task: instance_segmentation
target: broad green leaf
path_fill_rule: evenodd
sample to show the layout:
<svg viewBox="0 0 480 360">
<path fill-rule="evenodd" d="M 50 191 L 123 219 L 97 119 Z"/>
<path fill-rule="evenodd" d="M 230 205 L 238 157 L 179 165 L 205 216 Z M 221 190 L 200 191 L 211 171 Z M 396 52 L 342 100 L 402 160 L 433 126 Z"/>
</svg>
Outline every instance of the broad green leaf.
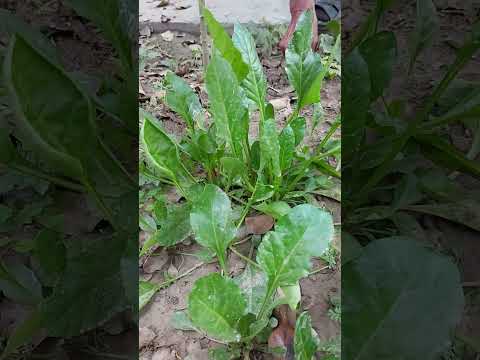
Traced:
<svg viewBox="0 0 480 360">
<path fill-rule="evenodd" d="M 203 15 L 215 48 L 221 52 L 223 58 L 231 65 L 236 77 L 239 82 L 245 78 L 249 72 L 248 66 L 242 59 L 242 55 L 238 49 L 234 45 L 232 40 L 221 24 L 217 21 L 209 10 L 205 8 Z"/>
<path fill-rule="evenodd" d="M 145 149 L 146 154 L 155 167 L 159 171 L 177 184 L 191 184 L 193 180 L 191 175 L 185 168 L 180 159 L 179 150 L 177 145 L 155 121 L 146 114 L 140 136 Z"/>
<path fill-rule="evenodd" d="M 312 11 L 306 11 L 301 16 L 292 39 L 288 46 L 285 56 L 287 75 L 298 96 L 298 103 L 297 107 L 299 111 L 306 106 L 320 101 L 320 93 L 323 75 L 322 72 L 323 68 L 320 55 L 311 51 L 312 31 Z"/>
<path fill-rule="evenodd" d="M 63 272 L 65 265 L 65 247 L 59 234 L 54 231 L 48 229 L 44 229 L 39 232 L 35 239 L 35 254 L 44 270 L 50 274 L 60 274 Z"/>
<path fill-rule="evenodd" d="M 402 209 L 420 213 L 432 215 L 467 226 L 477 231 L 480 231 L 480 215 L 478 211 L 478 200 L 474 199 L 468 199 L 462 200 L 456 202 L 420 205 L 412 205 L 406 206 Z"/>
<path fill-rule="evenodd" d="M 276 128 L 276 123 L 274 119 L 267 119 L 263 124 L 263 129 L 260 140 L 261 156 L 262 168 L 270 168 L 274 176 L 278 178 L 281 177 L 280 151 L 280 146 L 279 139 Z"/>
<path fill-rule="evenodd" d="M 190 224 L 190 215 L 191 205 L 187 203 L 177 206 L 173 206 L 169 211 L 167 216 L 159 230 L 158 230 L 153 234 L 151 239 L 147 240 L 140 254 L 140 256 L 144 255 L 148 250 L 152 246 L 155 244 L 164 247 L 171 247 L 187 239 L 192 233 L 192 228 Z"/>
<path fill-rule="evenodd" d="M 386 358 L 394 360 L 407 359 L 436 359 L 449 345 L 451 336 L 462 317 L 464 300 L 459 271 L 456 265 L 447 257 L 436 253 L 415 240 L 407 238 L 393 237 L 374 241 L 365 247 L 362 255 L 342 267 L 342 288 L 348 290 L 342 293 L 342 357 L 360 360 Z"/>
<path fill-rule="evenodd" d="M 279 138 L 280 152 L 280 167 L 282 171 L 289 169 L 292 164 L 294 156 L 296 143 L 296 139 L 295 134 L 291 126 L 287 124 L 284 128 L 280 134 Z"/>
<path fill-rule="evenodd" d="M 362 43 L 359 49 L 368 66 L 371 84 L 371 100 L 375 100 L 382 95 L 384 91 L 388 86 L 392 77 L 394 67 L 397 56 L 397 50 L 396 39 L 394 33 L 385 31 L 377 33 Z"/>
<path fill-rule="evenodd" d="M 266 78 L 264 74 L 262 65 L 257 54 L 256 46 L 253 37 L 245 27 L 239 24 L 235 24 L 234 32 L 232 40 L 236 48 L 240 51 L 243 60 L 248 66 L 249 70 L 248 74 L 243 81 L 242 85 L 248 98 L 255 102 L 262 113 L 264 112 L 267 86 Z"/>
<path fill-rule="evenodd" d="M 248 109 L 246 108 L 242 99 L 242 91 L 229 63 L 215 52 L 208 66 L 206 74 L 206 87 L 210 101 L 210 109 L 215 123 L 217 135 L 220 143 L 227 143 L 236 156 L 241 157 L 243 146 L 248 134 Z"/>
<path fill-rule="evenodd" d="M 157 199 L 155 202 L 153 211 L 155 218 L 156 222 L 161 226 L 167 217 L 168 213 L 168 210 L 164 199 Z"/>
<path fill-rule="evenodd" d="M 427 235 L 424 229 L 417 220 L 414 216 L 406 212 L 400 211 L 396 212 L 392 218 L 392 220 L 397 228 L 401 236 L 404 236 L 419 239 L 417 240 L 427 241 L 428 239 Z M 342 259 L 343 257 L 343 250 L 342 252 Z M 343 237 L 342 242 L 343 244 Z"/>
<path fill-rule="evenodd" d="M 43 319 L 41 313 L 37 310 L 33 310 L 29 315 L 21 324 L 16 327 L 12 335 L 8 339 L 7 345 L 0 356 L 0 360 L 5 360 L 9 359 L 9 356 L 14 353 L 17 349 L 31 341 L 33 337 L 37 335 L 41 331 L 43 327 Z"/>
<path fill-rule="evenodd" d="M 299 317 L 296 322 L 295 329 L 294 342 L 295 360 L 311 360 L 314 356 L 319 346 L 319 340 L 313 330 L 311 323 L 311 318 L 308 312 L 303 312 Z"/>
<path fill-rule="evenodd" d="M 12 12 L 4 9 L 0 9 L 0 32 L 9 35 L 18 34 L 23 38 L 37 50 L 44 54 L 52 62 L 57 64 L 59 63 L 58 59 L 57 52 L 51 41 L 39 31 Z"/>
<path fill-rule="evenodd" d="M 411 71 L 417 58 L 422 51 L 431 46 L 434 39 L 434 37 L 439 30 L 439 21 L 435 5 L 432 0 L 417 0 L 416 13 L 416 26 L 410 40 L 410 57 L 409 72 Z"/>
<path fill-rule="evenodd" d="M 175 312 L 174 312 L 170 321 L 172 325 L 175 329 L 187 331 L 195 331 L 197 330 L 194 326 L 188 315 L 187 311 L 177 311 Z"/>
<path fill-rule="evenodd" d="M 29 305 L 35 305 L 42 300 L 42 288 L 34 273 L 23 264 L 12 259 L 7 259 L 0 263 L 0 291 L 8 298 L 16 302 Z"/>
<path fill-rule="evenodd" d="M 159 289 L 157 285 L 147 281 L 139 281 L 139 309 L 141 310 L 151 299 Z"/>
<path fill-rule="evenodd" d="M 180 115 L 187 123 L 189 129 L 193 131 L 195 127 L 204 128 L 204 115 L 202 106 L 197 95 L 185 80 L 177 76 L 172 72 L 168 72 L 165 78 L 166 80 L 167 90 L 165 100 L 166 104 L 174 111 Z"/>
<path fill-rule="evenodd" d="M 303 140 L 305 135 L 306 123 L 306 119 L 303 117 L 298 117 L 291 121 L 290 126 L 292 129 L 294 133 L 295 137 L 295 146 L 298 146 Z"/>
<path fill-rule="evenodd" d="M 234 280 L 240 288 L 244 297 L 246 301 L 246 312 L 251 314 L 258 315 L 261 306 L 267 290 L 266 277 L 264 273 L 251 265 L 247 264 L 247 265 L 243 273 L 236 278 Z"/>
<path fill-rule="evenodd" d="M 188 311 L 194 325 L 203 330 L 210 336 L 223 341 L 230 342 L 240 342 L 241 336 L 237 328 L 240 320 L 245 313 L 246 309 L 246 302 L 239 287 L 230 279 L 222 277 L 219 273 L 214 273 L 196 281 L 190 294 L 188 300 Z"/>
<path fill-rule="evenodd" d="M 269 287 L 270 291 L 280 286 L 291 285 L 301 278 L 307 275 L 311 265 L 310 260 L 311 256 L 319 256 L 324 253 L 333 238 L 333 223 L 331 215 L 327 212 L 307 204 L 297 206 L 277 222 L 275 232 L 268 233 L 264 238 L 257 252 L 257 262 L 268 276 Z"/>
<path fill-rule="evenodd" d="M 0 224 L 1 224 L 7 221 L 13 215 L 13 211 L 10 207 L 0 204 Z"/>
<path fill-rule="evenodd" d="M 252 196 L 253 202 L 255 203 L 267 200 L 271 198 L 274 194 L 275 193 L 275 189 L 272 185 L 268 185 L 260 183 L 257 182 L 256 188 L 254 193 Z"/>
<path fill-rule="evenodd" d="M 243 162 L 236 158 L 228 157 L 224 157 L 220 159 L 220 161 L 227 177 L 234 179 L 240 176 L 247 174 L 247 170 L 246 166 Z"/>
<path fill-rule="evenodd" d="M 82 236 L 81 238 L 72 238 L 67 244 L 67 256 L 66 265 L 63 275 L 50 297 L 46 299 L 41 303 L 40 307 L 49 336 L 56 337 L 69 337 L 78 335 L 95 327 L 111 318 L 115 314 L 127 308 L 127 301 L 122 281 L 121 260 L 125 246 L 125 239 L 119 236 L 115 237 Z"/>
<path fill-rule="evenodd" d="M 273 217 L 278 220 L 279 219 L 287 214 L 291 209 L 287 202 L 281 201 L 276 201 L 278 202 L 267 203 L 263 203 L 253 207 L 257 210 L 272 216 Z"/>
<path fill-rule="evenodd" d="M 354 49 L 348 56 L 343 63 L 342 74 L 342 96 L 344 100 L 342 103 L 342 130 L 343 156 L 347 158 L 352 156 L 357 150 L 364 133 L 367 112 L 369 108 L 371 93 L 371 81 L 367 63 L 360 53 L 358 49 Z"/>
<path fill-rule="evenodd" d="M 239 348 L 232 348 L 226 347 L 220 346 L 222 347 L 217 347 L 209 349 L 208 352 L 208 356 L 209 360 L 232 360 L 239 359 L 241 355 L 241 352 Z"/>
<path fill-rule="evenodd" d="M 232 218 L 232 214 L 231 203 L 228 197 L 221 189 L 214 185 L 208 183 L 202 193 L 193 205 L 190 217 L 190 222 L 197 241 L 201 245 L 215 252 L 223 269 L 224 268 L 226 259 L 226 251 L 229 245 L 234 238 L 236 233 Z"/>
<path fill-rule="evenodd" d="M 137 34 L 135 22 L 137 21 L 133 15 L 135 12 L 135 3 L 131 0 L 104 0 L 100 1 L 94 0 L 67 0 L 67 2 L 78 14 L 87 18 L 99 27 L 107 39 L 111 41 L 118 53 L 126 71 L 134 69 L 133 62 L 133 53 L 132 48 L 135 43 Z"/>
<path fill-rule="evenodd" d="M 349 233 L 342 231 L 341 236 L 341 258 L 342 266 L 353 260 L 361 255 L 363 251 L 363 248 L 355 237 Z"/>
<path fill-rule="evenodd" d="M 454 120 L 460 121 L 461 120 L 478 120 L 480 116 L 480 92 L 478 89 L 477 91 L 473 91 L 460 102 L 455 106 L 451 109 L 444 115 L 435 119 L 435 122 L 439 122 L 446 123 L 450 122 Z"/>
<path fill-rule="evenodd" d="M 89 100 L 76 84 L 58 67 L 53 64 L 39 53 L 21 37 L 17 35 L 12 37 L 5 58 L 4 75 L 7 91 L 10 97 L 12 107 L 17 115 L 17 124 L 20 130 L 30 141 L 30 146 L 43 155 L 41 158 L 64 175 L 78 179 L 84 179 L 84 164 L 89 163 L 97 146 L 97 134 L 94 119 L 93 109 Z M 54 102 L 50 101 L 52 97 L 56 98 Z"/>
</svg>

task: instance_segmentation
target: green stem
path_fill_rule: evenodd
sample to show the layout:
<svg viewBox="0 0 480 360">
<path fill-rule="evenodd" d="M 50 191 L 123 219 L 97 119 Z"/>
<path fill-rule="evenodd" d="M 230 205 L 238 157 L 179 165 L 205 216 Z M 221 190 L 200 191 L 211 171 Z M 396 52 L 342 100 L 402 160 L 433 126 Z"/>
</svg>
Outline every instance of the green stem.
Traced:
<svg viewBox="0 0 480 360">
<path fill-rule="evenodd" d="M 85 188 L 81 184 L 72 182 L 68 180 L 47 174 L 39 170 L 32 167 L 27 167 L 23 165 L 15 164 L 10 164 L 9 167 L 19 172 L 39 178 L 73 191 L 78 192 L 85 192 Z"/>
<path fill-rule="evenodd" d="M 332 125 L 322 141 L 319 145 L 318 148 L 321 149 L 324 147 L 330 138 L 335 132 L 337 130 L 341 123 L 339 117 L 337 117 L 336 121 Z"/>
<path fill-rule="evenodd" d="M 262 268 L 258 264 L 249 258 L 245 256 L 238 251 L 231 245 L 229 248 L 231 251 L 243 260 L 247 262 L 251 265 L 259 269 Z"/>
</svg>

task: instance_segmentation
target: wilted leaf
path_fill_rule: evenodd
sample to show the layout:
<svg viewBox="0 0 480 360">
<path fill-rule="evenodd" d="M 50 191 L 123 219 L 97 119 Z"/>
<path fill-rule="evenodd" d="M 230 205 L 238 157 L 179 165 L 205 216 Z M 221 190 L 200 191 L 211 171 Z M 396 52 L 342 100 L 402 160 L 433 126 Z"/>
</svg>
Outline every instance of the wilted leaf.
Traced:
<svg viewBox="0 0 480 360">
<path fill-rule="evenodd" d="M 245 223 L 250 234 L 262 235 L 271 230 L 274 224 L 274 220 L 271 216 L 267 215 L 256 215 L 258 216 L 248 217 L 245 219 Z"/>
</svg>

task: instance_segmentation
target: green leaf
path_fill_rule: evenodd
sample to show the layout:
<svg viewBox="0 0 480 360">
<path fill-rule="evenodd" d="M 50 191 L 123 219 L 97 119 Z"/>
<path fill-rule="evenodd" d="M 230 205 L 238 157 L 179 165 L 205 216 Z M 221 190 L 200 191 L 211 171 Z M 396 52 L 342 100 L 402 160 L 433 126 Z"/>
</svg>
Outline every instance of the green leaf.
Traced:
<svg viewBox="0 0 480 360">
<path fill-rule="evenodd" d="M 262 168 L 269 167 L 272 171 L 274 176 L 278 178 L 281 177 L 280 152 L 280 145 L 278 136 L 276 128 L 276 123 L 274 119 L 269 119 L 264 122 L 260 142 L 261 154 Z"/>
<path fill-rule="evenodd" d="M 291 121 L 290 126 L 292 129 L 295 135 L 295 146 L 298 146 L 303 140 L 305 135 L 306 123 L 306 119 L 303 117 L 298 117 Z"/>
<path fill-rule="evenodd" d="M 35 239 L 35 253 L 43 269 L 50 274 L 60 274 L 63 272 L 65 265 L 65 247 L 58 233 L 48 229 L 44 229 L 39 232 Z"/>
<path fill-rule="evenodd" d="M 368 66 L 371 84 L 371 100 L 375 100 L 382 95 L 384 91 L 388 86 L 392 77 L 394 67 L 397 56 L 397 48 L 396 39 L 394 33 L 385 31 L 377 33 L 363 42 L 359 49 Z"/>
<path fill-rule="evenodd" d="M 196 124 L 197 128 L 203 128 L 205 122 L 203 109 L 197 95 L 185 80 L 177 76 L 172 72 L 168 72 L 165 78 L 167 89 L 165 100 L 166 104 L 174 111 L 180 115 L 187 123 L 189 129 L 193 131 Z"/>
<path fill-rule="evenodd" d="M 319 346 L 319 340 L 312 328 L 310 315 L 306 312 L 303 312 L 299 317 L 296 322 L 294 340 L 295 360 L 311 360 L 314 356 Z"/>
<path fill-rule="evenodd" d="M 43 326 L 43 319 L 41 313 L 37 310 L 33 310 L 29 315 L 20 325 L 16 327 L 13 333 L 9 338 L 7 344 L 0 357 L 0 360 L 7 360 L 17 349 L 31 341 L 34 336 L 38 334 L 41 330 Z"/>
<path fill-rule="evenodd" d="M 462 101 L 457 104 L 452 108 L 444 115 L 435 119 L 435 122 L 443 123 L 447 123 L 452 121 L 467 120 L 473 121 L 477 120 L 480 116 L 480 91 L 476 90 L 478 91 L 473 91 L 462 99 Z"/>
<path fill-rule="evenodd" d="M 421 205 L 414 205 L 406 206 L 402 209 L 420 213 L 432 215 L 467 226 L 477 231 L 480 231 L 480 215 L 478 211 L 478 200 L 467 199 L 455 202 Z"/>
<path fill-rule="evenodd" d="M 214 273 L 196 281 L 189 296 L 188 303 L 188 308 L 189 314 L 195 326 L 203 330 L 210 336 L 223 341 L 230 342 L 236 342 L 240 341 L 241 337 L 237 327 L 240 320 L 245 313 L 246 309 L 246 302 L 239 287 L 230 279 L 224 278 L 219 273 Z"/>
<path fill-rule="evenodd" d="M 323 76 L 322 72 L 323 68 L 320 55 L 313 52 L 311 48 L 312 34 L 312 11 L 306 11 L 301 16 L 299 20 L 294 35 L 285 53 L 286 67 L 287 75 L 298 96 L 298 102 L 297 109 L 300 110 L 306 106 L 320 101 L 320 92 Z"/>
<path fill-rule="evenodd" d="M 243 162 L 236 158 L 228 157 L 224 157 L 220 159 L 221 164 L 227 177 L 233 180 L 240 176 L 247 174 L 247 168 L 245 164 Z"/>
<path fill-rule="evenodd" d="M 141 310 L 151 299 L 159 289 L 157 285 L 147 281 L 139 281 L 139 309 Z"/>
<path fill-rule="evenodd" d="M 371 95 L 371 82 L 367 64 L 357 47 L 348 56 L 343 63 L 342 74 L 342 96 L 344 100 L 342 103 L 342 132 L 343 154 L 345 158 L 349 157 L 357 151 L 364 132 L 367 112 L 369 108 Z"/>
<path fill-rule="evenodd" d="M 342 293 L 342 358 L 362 360 L 384 358 L 395 360 L 406 359 L 435 359 L 448 345 L 457 325 L 461 319 L 464 306 L 464 299 L 458 267 L 447 257 L 434 252 L 417 241 L 406 238 L 395 237 L 374 241 L 365 247 L 362 255 L 342 267 L 342 287 L 350 290 L 346 293 Z"/>
<path fill-rule="evenodd" d="M 56 337 L 67 337 L 76 336 L 95 327 L 111 318 L 115 314 L 127 308 L 127 303 L 122 278 L 120 262 L 125 248 L 125 239 L 118 237 L 84 237 L 71 239 L 67 245 L 67 259 L 64 274 L 55 288 L 52 295 L 41 303 L 41 310 L 49 336 Z"/>
<path fill-rule="evenodd" d="M 301 278 L 307 275 L 311 266 L 310 261 L 310 256 L 320 256 L 325 252 L 333 238 L 334 227 L 331 215 L 327 212 L 307 204 L 297 206 L 277 222 L 275 231 L 267 234 L 259 247 L 257 255 L 257 262 L 268 276 L 269 290 L 275 289 L 280 286 L 291 285 Z"/>
<path fill-rule="evenodd" d="M 278 202 L 267 203 L 263 203 L 258 205 L 254 207 L 255 209 L 264 213 L 270 215 L 276 219 L 279 219 L 287 214 L 291 209 L 287 202 L 281 201 L 276 201 Z"/>
<path fill-rule="evenodd" d="M 284 128 L 280 134 L 279 138 L 280 152 L 280 166 L 282 171 L 289 169 L 292 164 L 294 156 L 295 151 L 296 139 L 295 134 L 291 126 L 287 124 Z"/>
<path fill-rule="evenodd" d="M 191 205 L 187 203 L 177 206 L 172 206 L 167 216 L 160 229 L 156 231 L 152 237 L 152 240 L 148 240 L 147 242 L 153 241 L 157 244 L 164 247 L 171 247 L 187 239 L 192 233 L 192 228 L 190 224 L 190 215 Z M 140 257 L 149 249 L 142 249 Z"/>
<path fill-rule="evenodd" d="M 247 65 L 249 69 L 248 74 L 243 81 L 242 85 L 248 98 L 255 102 L 259 109 L 263 114 L 265 104 L 267 85 L 267 81 L 263 71 L 262 65 L 257 54 L 256 46 L 253 37 L 245 27 L 239 24 L 235 24 L 233 37 L 232 39 L 235 46 L 240 52 L 243 60 Z"/>
<path fill-rule="evenodd" d="M 295 284 L 287 286 L 283 286 L 280 288 L 283 293 L 282 295 L 285 299 L 285 300 L 294 312 L 297 308 L 301 300 L 301 290 L 299 282 L 296 282 Z"/>
<path fill-rule="evenodd" d="M 12 37 L 6 54 L 4 70 L 6 88 L 11 100 L 11 104 L 17 116 L 17 124 L 20 130 L 30 141 L 30 146 L 41 154 L 43 159 L 59 172 L 64 175 L 78 179 L 83 179 L 83 164 L 90 163 L 94 152 L 97 148 L 97 134 L 94 122 L 93 108 L 87 97 L 80 89 L 66 74 L 28 44 L 26 40 L 17 35 Z M 50 101 L 52 97 L 56 98 L 54 102 Z"/>
<path fill-rule="evenodd" d="M 173 181 L 177 184 L 184 184 L 188 185 L 192 183 L 192 175 L 186 170 L 181 161 L 177 144 L 169 137 L 156 121 L 147 114 L 145 114 L 144 123 L 140 135 L 146 154 L 157 170 Z"/>
<path fill-rule="evenodd" d="M 436 8 L 432 0 L 417 0 L 416 13 L 417 16 L 416 21 L 416 26 L 410 40 L 410 58 L 409 71 L 410 73 L 417 58 L 422 51 L 431 46 L 435 35 L 439 30 L 439 22 Z"/>
<path fill-rule="evenodd" d="M 223 143 L 227 142 L 236 157 L 240 157 L 243 149 L 243 144 L 248 134 L 248 111 L 243 102 L 241 89 L 229 63 L 217 54 L 214 54 L 208 66 L 206 74 L 206 87 L 209 97 L 211 103 L 210 108 L 216 127 L 217 136 L 219 143 Z"/>
<path fill-rule="evenodd" d="M 258 315 L 263 300 L 266 294 L 267 289 L 266 282 L 266 277 L 264 273 L 251 265 L 247 264 L 247 265 L 243 273 L 236 278 L 234 280 L 238 286 L 239 286 L 246 301 L 246 312 L 251 314 Z"/>
<path fill-rule="evenodd" d="M 221 189 L 216 186 L 211 184 L 207 184 L 203 192 L 193 205 L 190 217 L 190 222 L 197 241 L 201 245 L 215 252 L 223 269 L 225 268 L 226 256 L 226 251 L 229 245 L 234 238 L 236 233 L 232 218 L 233 215 L 229 198 Z"/>
<path fill-rule="evenodd" d="M 188 313 L 185 311 L 177 311 L 175 312 L 174 312 L 170 321 L 173 327 L 178 330 L 189 331 L 195 331 L 197 330 L 188 316 Z"/>
<path fill-rule="evenodd" d="M 233 348 L 221 346 L 219 347 L 212 348 L 208 350 L 208 356 L 209 360 L 232 360 L 239 359 L 241 355 L 241 352 L 239 348 Z"/>
<path fill-rule="evenodd" d="M 203 14 L 206 23 L 215 48 L 220 51 L 223 58 L 230 64 L 238 82 L 243 81 L 249 72 L 248 66 L 242 59 L 242 55 L 238 49 L 234 45 L 232 40 L 221 24 L 217 21 L 209 10 L 205 8 Z"/>
<path fill-rule="evenodd" d="M 10 219 L 13 213 L 13 211 L 10 207 L 0 204 L 0 224 L 4 223 L 5 222 L 9 219 Z"/>
<path fill-rule="evenodd" d="M 426 157 L 438 164 L 445 167 L 472 175 L 473 177 L 480 178 L 480 164 L 477 162 L 469 159 L 461 152 L 444 140 L 438 136 L 432 135 L 415 135 L 415 141 L 419 143 L 423 154 Z"/>
<path fill-rule="evenodd" d="M 135 6 L 133 1 L 129 0 L 104 0 L 100 2 L 93 0 L 67 0 L 67 2 L 78 14 L 87 18 L 98 26 L 102 31 L 104 35 L 114 46 L 118 53 L 126 71 L 129 69 L 134 69 L 133 62 L 133 52 L 132 48 L 135 44 L 137 33 L 135 23 L 137 21 L 134 17 L 135 11 Z"/>
<path fill-rule="evenodd" d="M 8 164 L 12 161 L 14 160 L 15 156 L 16 153 L 15 148 L 12 143 L 9 136 L 9 132 L 4 129 L 0 128 L 0 164 L 4 164 L 4 165 Z"/>
<path fill-rule="evenodd" d="M 21 263 L 12 259 L 7 259 L 0 263 L 0 289 L 6 297 L 16 302 L 29 305 L 34 305 L 42 300 L 42 288 L 34 273 L 31 270 Z"/>
</svg>

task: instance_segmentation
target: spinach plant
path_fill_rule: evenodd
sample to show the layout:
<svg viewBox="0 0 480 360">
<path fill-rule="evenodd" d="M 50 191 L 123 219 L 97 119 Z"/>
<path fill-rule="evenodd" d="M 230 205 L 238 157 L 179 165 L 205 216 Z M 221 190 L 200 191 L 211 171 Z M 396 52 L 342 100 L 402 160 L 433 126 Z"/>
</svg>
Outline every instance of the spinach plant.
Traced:
<svg viewBox="0 0 480 360">
<path fill-rule="evenodd" d="M 320 143 L 312 150 L 302 144 L 305 136 L 307 123 L 301 112 L 309 105 L 319 105 L 322 83 L 332 61 L 338 56 L 340 45 L 339 33 L 326 65 L 322 63 L 320 55 L 312 51 L 309 45 L 312 37 L 311 12 L 306 12 L 300 20 L 286 54 L 286 72 L 297 96 L 296 106 L 283 127 L 279 129 L 272 104 L 267 102 L 267 84 L 252 35 L 241 25 L 236 24 L 232 39 L 208 11 L 204 14 L 213 43 L 212 57 L 206 70 L 205 82 L 210 104 L 207 112 L 203 108 L 197 95 L 184 80 L 172 73 L 167 74 L 165 80 L 166 87 L 165 104 L 185 121 L 187 133 L 179 142 L 165 131 L 160 122 L 150 115 L 143 112 L 140 119 L 142 123 L 141 140 L 147 165 L 143 165 L 141 171 L 163 184 L 174 185 L 182 196 L 191 204 L 203 183 L 215 184 L 244 203 L 244 211 L 236 226 L 239 227 L 250 210 L 254 206 L 265 211 L 271 209 L 270 203 L 276 204 L 280 201 L 291 201 L 319 188 L 315 178 L 340 177 L 339 171 L 328 162 L 330 157 L 340 158 L 340 141 L 330 139 L 340 125 L 340 116 Z M 147 241 L 142 254 L 154 243 L 174 245 L 181 239 L 155 236 L 155 240 Z M 258 137 L 250 137 L 251 117 L 255 112 L 258 116 Z M 312 123 L 318 125 L 319 111 L 315 111 Z"/>
<path fill-rule="evenodd" d="M 271 312 L 278 304 L 289 303 L 285 296 L 275 296 L 278 289 L 297 284 L 299 280 L 309 274 L 311 256 L 321 256 L 328 247 L 333 237 L 333 224 L 331 214 L 308 204 L 302 204 L 293 208 L 276 223 L 275 230 L 265 235 L 257 251 L 255 269 L 263 279 L 257 286 L 252 286 L 252 281 L 244 281 L 243 277 L 235 279 L 228 278 L 228 271 L 223 276 L 217 273 L 211 274 L 201 278 L 196 281 L 188 299 L 188 315 L 194 327 L 223 342 L 242 344 L 248 349 L 250 343 L 268 324 Z M 197 210 L 191 213 L 191 220 L 196 238 L 202 245 L 207 238 L 207 246 L 212 246 L 219 255 L 219 260 L 223 257 L 233 234 L 232 227 L 227 225 L 229 210 L 225 194 L 218 188 L 213 185 L 207 185 L 195 206 Z M 299 358 L 309 359 L 317 349 L 318 344 L 312 338 L 310 325 L 305 314 L 299 317 L 295 342 L 295 351 Z M 217 201 L 211 201 L 216 197 Z"/>
<path fill-rule="evenodd" d="M 427 214 L 455 221 L 479 231 L 477 219 L 464 215 L 470 211 L 476 212 L 467 198 L 474 195 L 462 188 L 454 180 L 456 174 L 450 171 L 467 174 L 478 180 L 480 167 L 473 159 L 478 153 L 479 88 L 478 84 L 457 83 L 459 73 L 478 51 L 480 44 L 479 24 L 474 25 L 472 31 L 457 51 L 456 58 L 432 93 L 412 116 L 406 110 L 406 99 L 391 95 L 390 89 L 395 67 L 402 66 L 408 76 L 415 74 L 415 64 L 422 52 L 427 51 L 432 44 L 439 29 L 438 17 L 433 1 L 417 1 L 417 24 L 411 36 L 407 64 L 401 64 L 397 42 L 398 33 L 381 28 L 385 11 L 397 2 L 380 0 L 344 55 L 342 84 L 343 138 L 343 214 L 344 228 L 342 262 L 342 330 L 342 354 L 349 358 L 368 359 L 386 356 L 393 359 L 413 357 L 434 358 L 443 351 L 461 317 L 464 301 L 458 268 L 450 259 L 432 250 L 428 243 L 428 236 L 414 214 Z M 453 146 L 445 137 L 445 127 L 456 122 L 466 124 L 475 131 L 470 152 L 466 155 Z M 442 313 L 441 321 L 435 322 L 435 329 L 431 329 L 427 313 L 431 316 Z M 394 302 L 397 306 L 389 312 L 381 310 Z M 406 330 L 412 325 L 407 319 L 415 319 L 415 331 Z M 369 331 L 380 326 L 384 331 Z M 448 193 L 455 193 L 454 200 Z M 392 334 L 403 334 L 400 338 Z"/>
<path fill-rule="evenodd" d="M 137 66 L 133 48 L 136 41 L 134 2 L 129 0 L 115 1 L 73 1 L 67 1 L 78 14 L 88 17 L 111 43 L 120 61 L 120 70 L 112 74 L 114 81 L 105 81 L 102 87 L 92 86 L 103 81 L 67 70 L 60 59 L 60 55 L 50 39 L 8 11 L 0 10 L 0 32 L 7 36 L 8 44 L 2 52 L 1 96 L 2 110 L 0 140 L 0 162 L 2 166 L 2 178 L 10 189 L 1 189 L 8 200 L 18 183 L 29 187 L 36 186 L 37 192 L 44 197 L 40 202 L 17 209 L 14 202 L 7 203 L 8 215 L 1 219 L 2 231 L 8 234 L 29 224 L 38 234 L 20 244 L 13 239 L 0 245 L 38 265 L 32 268 L 15 263 L 0 261 L 0 290 L 7 298 L 22 304 L 28 299 L 30 315 L 14 330 L 0 358 L 6 359 L 43 329 L 47 337 L 72 338 L 98 327 L 120 311 L 131 310 L 136 312 L 138 300 L 136 287 L 137 275 L 137 224 L 135 206 L 138 194 L 137 182 L 127 169 L 132 160 L 118 149 L 118 136 L 131 142 L 136 139 L 136 72 Z M 65 193 L 90 205 L 92 212 L 105 222 L 102 231 L 67 231 L 65 218 L 72 215 L 57 200 Z M 4 228 L 4 222 L 10 222 L 12 226 Z"/>
</svg>

